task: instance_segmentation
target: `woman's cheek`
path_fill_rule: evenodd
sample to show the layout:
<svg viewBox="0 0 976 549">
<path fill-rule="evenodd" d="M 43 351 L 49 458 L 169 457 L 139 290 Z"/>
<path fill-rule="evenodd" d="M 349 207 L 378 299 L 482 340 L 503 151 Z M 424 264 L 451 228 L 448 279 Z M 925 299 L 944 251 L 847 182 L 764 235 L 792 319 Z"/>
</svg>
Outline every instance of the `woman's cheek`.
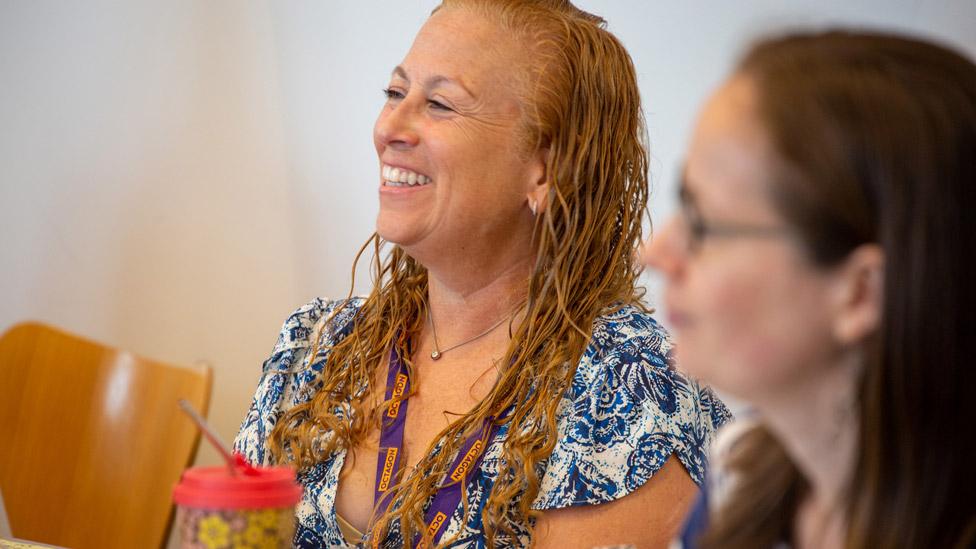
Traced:
<svg viewBox="0 0 976 549">
<path fill-rule="evenodd" d="M 737 393 L 747 390 L 766 374 L 770 365 L 768 352 L 775 347 L 763 331 L 764 303 L 762 277 L 755 274 L 730 273 L 715 282 L 709 293 L 700 295 L 702 307 L 696 323 L 701 331 L 696 343 L 702 348 L 688 351 L 696 355 L 694 361 L 701 365 L 694 368 L 703 370 L 701 377 L 721 390 Z"/>
</svg>

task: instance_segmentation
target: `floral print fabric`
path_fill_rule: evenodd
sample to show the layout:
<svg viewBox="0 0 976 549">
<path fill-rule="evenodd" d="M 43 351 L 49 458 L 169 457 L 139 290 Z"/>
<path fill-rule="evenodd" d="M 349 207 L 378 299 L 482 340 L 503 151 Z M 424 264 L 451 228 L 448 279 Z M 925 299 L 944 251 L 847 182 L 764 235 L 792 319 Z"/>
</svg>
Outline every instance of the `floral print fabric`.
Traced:
<svg viewBox="0 0 976 549">
<path fill-rule="evenodd" d="M 708 445 L 718 427 L 732 418 L 725 406 L 710 391 L 676 371 L 670 358 L 672 345 L 665 331 L 646 313 L 633 306 L 625 306 L 594 321 L 591 340 L 579 361 L 572 385 L 563 398 L 557 413 L 559 439 L 549 459 L 544 463 L 541 490 L 531 506 L 541 511 L 577 505 L 595 505 L 613 500 L 635 491 L 674 454 L 698 485 L 704 481 Z M 358 299 L 331 301 L 316 299 L 297 310 L 286 320 L 270 358 L 265 363 L 253 402 L 235 441 L 235 449 L 253 464 L 271 464 L 265 442 L 282 412 L 311 398 L 321 385 L 322 370 L 332 344 L 343 339 L 362 300 Z M 298 523 L 294 544 L 300 547 L 346 547 L 335 516 L 334 500 L 346 452 L 340 451 L 298 475 L 305 492 L 296 510 Z M 508 425 L 502 426 L 489 444 L 479 470 L 474 475 L 465 495 L 470 512 L 466 521 L 460 504 L 442 537 L 458 547 L 484 547 L 480 512 L 497 474 Z M 342 308 L 324 331 L 317 356 L 309 357 L 317 322 L 333 313 L 337 307 Z M 393 531 L 382 545 L 393 546 L 403 543 Z M 519 545 L 529 545 L 529 532 L 517 531 Z"/>
<path fill-rule="evenodd" d="M 292 508 L 273 509 L 236 510 L 228 509 L 203 509 L 180 507 L 178 513 L 181 549 L 236 549 L 240 548 L 275 549 L 290 546 L 295 528 L 294 513 Z"/>
</svg>

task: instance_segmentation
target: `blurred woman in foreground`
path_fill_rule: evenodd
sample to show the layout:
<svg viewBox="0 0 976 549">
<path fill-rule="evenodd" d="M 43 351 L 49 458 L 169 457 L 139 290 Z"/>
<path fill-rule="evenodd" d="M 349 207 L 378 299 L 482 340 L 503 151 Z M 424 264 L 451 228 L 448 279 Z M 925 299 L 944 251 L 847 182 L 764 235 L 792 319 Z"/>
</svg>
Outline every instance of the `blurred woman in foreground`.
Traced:
<svg viewBox="0 0 976 549">
<path fill-rule="evenodd" d="M 976 388 L 976 325 L 971 317 L 976 307 L 972 265 L 976 243 L 976 66 L 958 53 L 924 41 L 867 32 L 830 32 L 774 38 L 756 45 L 704 108 L 687 156 L 681 190 L 682 213 L 666 225 L 645 248 L 644 261 L 665 275 L 667 310 L 673 326 L 679 363 L 689 372 L 755 406 L 757 421 L 727 442 L 722 435 L 707 505 L 699 506 L 684 541 L 702 547 L 770 547 L 782 542 L 794 547 L 971 547 L 976 541 L 976 408 L 971 404 Z"/>
</svg>

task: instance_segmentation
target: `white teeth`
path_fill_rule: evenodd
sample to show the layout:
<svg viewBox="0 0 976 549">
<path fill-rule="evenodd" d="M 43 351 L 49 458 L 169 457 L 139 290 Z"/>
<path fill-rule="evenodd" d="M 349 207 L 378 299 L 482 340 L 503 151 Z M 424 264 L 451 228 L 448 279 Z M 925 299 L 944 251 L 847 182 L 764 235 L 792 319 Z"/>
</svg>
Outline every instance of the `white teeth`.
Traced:
<svg viewBox="0 0 976 549">
<path fill-rule="evenodd" d="M 381 172 L 385 186 L 398 187 L 415 186 L 426 185 L 432 181 L 431 177 L 404 169 L 383 165 Z"/>
</svg>

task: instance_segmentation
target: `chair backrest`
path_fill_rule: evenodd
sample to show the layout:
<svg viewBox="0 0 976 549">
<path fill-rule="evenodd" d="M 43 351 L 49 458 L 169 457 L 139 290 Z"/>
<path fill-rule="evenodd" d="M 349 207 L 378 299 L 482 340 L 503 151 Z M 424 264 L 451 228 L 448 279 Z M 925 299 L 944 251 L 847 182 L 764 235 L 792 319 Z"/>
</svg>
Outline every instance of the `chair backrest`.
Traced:
<svg viewBox="0 0 976 549">
<path fill-rule="evenodd" d="M 14 326 L 0 338 L 0 483 L 13 536 L 77 549 L 158 548 L 164 543 L 172 517 L 171 489 L 194 456 L 200 436 L 191 421 L 178 410 L 177 399 L 185 398 L 204 414 L 208 410 L 212 378 L 210 367 L 203 365 L 190 369 L 163 364 L 101 345 L 41 324 L 27 323 Z"/>
</svg>

